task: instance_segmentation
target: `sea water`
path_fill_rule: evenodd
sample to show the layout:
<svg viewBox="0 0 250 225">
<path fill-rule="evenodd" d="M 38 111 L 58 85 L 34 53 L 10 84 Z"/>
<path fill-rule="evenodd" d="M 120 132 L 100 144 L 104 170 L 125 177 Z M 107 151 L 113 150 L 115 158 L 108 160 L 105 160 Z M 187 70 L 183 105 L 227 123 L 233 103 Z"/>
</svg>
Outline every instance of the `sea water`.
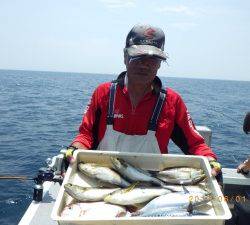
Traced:
<svg viewBox="0 0 250 225">
<path fill-rule="evenodd" d="M 84 110 L 96 86 L 101 83 L 115 79 L 116 75 L 69 73 L 43 72 L 22 71 L 0 70 L 0 175 L 24 175 L 32 177 L 36 176 L 38 169 L 43 166 L 46 158 L 56 155 L 62 147 L 69 145 L 73 138 L 77 134 Z M 247 111 L 250 111 L 250 82 L 238 81 L 211 80 L 161 77 L 164 86 L 170 87 L 181 94 L 196 125 L 207 125 L 212 131 L 212 147 L 224 167 L 234 168 L 242 161 L 247 158 L 250 152 L 250 135 L 243 134 L 242 127 L 243 120 Z M 0 224 L 17 224 L 32 200 L 33 188 L 33 181 L 26 181 L 0 180 Z M 182 153 L 179 149 L 171 142 L 169 148 L 169 153 Z"/>
</svg>

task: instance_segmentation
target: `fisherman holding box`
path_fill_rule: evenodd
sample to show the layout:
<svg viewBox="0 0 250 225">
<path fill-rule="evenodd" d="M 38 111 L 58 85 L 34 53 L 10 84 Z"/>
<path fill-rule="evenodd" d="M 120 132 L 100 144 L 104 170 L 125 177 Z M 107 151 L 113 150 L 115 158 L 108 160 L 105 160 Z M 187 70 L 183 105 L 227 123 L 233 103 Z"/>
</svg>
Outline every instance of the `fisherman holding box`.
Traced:
<svg viewBox="0 0 250 225">
<path fill-rule="evenodd" d="M 249 225 L 250 217 L 250 201 L 249 199 L 245 199 L 244 201 L 235 202 L 234 207 L 232 211 L 232 217 L 230 220 L 226 221 L 225 225 Z M 249 158 L 246 160 L 237 167 L 237 172 L 240 173 L 244 174 L 248 174 L 250 170 L 250 158 Z M 250 112 L 248 112 L 245 117 L 243 125 L 243 130 L 247 135 L 250 131 Z"/>
<path fill-rule="evenodd" d="M 238 166 L 237 171 L 239 173 L 248 173 L 250 170 L 250 158 L 247 159 L 242 163 Z M 248 112 L 245 117 L 243 125 L 243 130 L 246 134 L 250 133 L 250 112 Z"/>
<path fill-rule="evenodd" d="M 164 51 L 165 37 L 164 32 L 159 28 L 148 25 L 135 25 L 128 34 L 126 40 L 126 45 L 124 49 L 124 61 L 127 70 L 121 73 L 115 81 L 110 82 L 99 85 L 94 92 L 84 115 L 79 129 L 79 133 L 72 142 L 67 152 L 68 159 L 71 160 L 72 153 L 76 149 L 94 149 L 125 152 L 160 153 L 164 154 L 168 153 L 168 145 L 170 138 L 186 155 L 199 155 L 207 157 L 213 169 L 211 173 L 215 176 L 221 172 L 221 167 L 214 152 L 205 143 L 203 138 L 196 129 L 187 108 L 180 95 L 170 88 L 163 88 L 162 83 L 157 74 L 162 62 L 168 58 Z"/>
</svg>

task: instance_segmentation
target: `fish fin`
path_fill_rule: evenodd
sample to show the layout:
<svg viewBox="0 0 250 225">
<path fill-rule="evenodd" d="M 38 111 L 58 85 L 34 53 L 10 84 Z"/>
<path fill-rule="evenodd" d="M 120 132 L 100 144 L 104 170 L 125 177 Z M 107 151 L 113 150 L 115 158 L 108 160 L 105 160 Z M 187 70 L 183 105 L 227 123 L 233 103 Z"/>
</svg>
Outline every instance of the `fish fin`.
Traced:
<svg viewBox="0 0 250 225">
<path fill-rule="evenodd" d="M 128 188 L 123 189 L 125 193 L 130 191 L 134 189 L 140 182 L 138 181 L 134 183 L 127 187 Z"/>
<path fill-rule="evenodd" d="M 160 171 L 148 170 L 146 171 L 152 176 L 156 178 L 159 172 Z"/>
<path fill-rule="evenodd" d="M 190 202 L 187 208 L 187 212 L 190 214 L 192 214 L 194 206 L 193 208 L 193 205 L 191 201 Z"/>
<path fill-rule="evenodd" d="M 183 185 L 182 186 L 183 190 L 185 194 L 188 193 L 190 193 L 187 188 Z"/>
</svg>

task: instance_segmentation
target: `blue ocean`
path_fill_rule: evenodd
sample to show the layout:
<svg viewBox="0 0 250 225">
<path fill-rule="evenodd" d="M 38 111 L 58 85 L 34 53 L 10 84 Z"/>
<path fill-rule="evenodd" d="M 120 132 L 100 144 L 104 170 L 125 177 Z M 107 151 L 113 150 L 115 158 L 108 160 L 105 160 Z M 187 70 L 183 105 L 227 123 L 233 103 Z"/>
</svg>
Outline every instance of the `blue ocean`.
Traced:
<svg viewBox="0 0 250 225">
<path fill-rule="evenodd" d="M 15 175 L 36 176 L 38 169 L 43 166 L 46 159 L 57 154 L 61 148 L 68 145 L 77 133 L 84 109 L 93 91 L 98 84 L 115 79 L 115 75 L 74 73 L 44 72 L 0 70 L 0 175 Z M 250 136 L 243 133 L 242 128 L 243 119 L 247 111 L 250 111 L 250 82 L 242 81 L 234 81 L 176 78 L 161 77 L 163 84 L 179 92 L 183 98 L 196 125 L 207 125 L 212 131 L 212 148 L 217 154 L 223 166 L 233 168 L 250 155 Z M 0 224 L 17 224 L 32 200 L 33 188 L 33 181 L 0 180 Z M 181 153 L 179 149 L 171 142 L 169 148 L 170 153 Z"/>
</svg>

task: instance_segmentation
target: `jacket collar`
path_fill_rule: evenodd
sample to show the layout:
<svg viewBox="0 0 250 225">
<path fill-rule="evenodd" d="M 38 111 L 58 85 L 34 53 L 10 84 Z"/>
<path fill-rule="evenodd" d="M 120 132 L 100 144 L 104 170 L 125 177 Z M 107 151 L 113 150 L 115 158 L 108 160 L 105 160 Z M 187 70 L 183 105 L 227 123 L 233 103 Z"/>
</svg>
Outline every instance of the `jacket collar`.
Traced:
<svg viewBox="0 0 250 225">
<path fill-rule="evenodd" d="M 157 75 L 154 79 L 152 84 L 153 88 L 153 94 L 159 94 L 160 91 L 162 87 L 162 83 L 159 77 Z M 123 71 L 123 72 L 119 74 L 117 78 L 114 82 L 117 82 L 120 87 L 123 88 L 124 88 L 125 84 L 125 77 L 127 72 L 125 71 Z"/>
</svg>

